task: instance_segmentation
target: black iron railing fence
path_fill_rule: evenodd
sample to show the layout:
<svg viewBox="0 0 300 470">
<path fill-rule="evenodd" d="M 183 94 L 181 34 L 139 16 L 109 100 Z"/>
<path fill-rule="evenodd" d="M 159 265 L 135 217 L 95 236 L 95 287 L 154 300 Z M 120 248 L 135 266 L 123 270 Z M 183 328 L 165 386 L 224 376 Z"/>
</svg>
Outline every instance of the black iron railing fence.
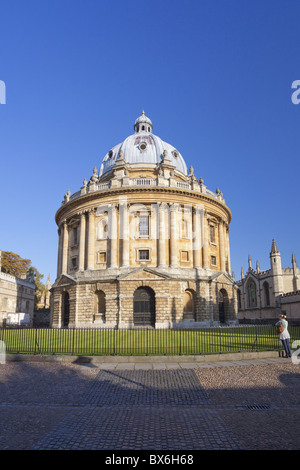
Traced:
<svg viewBox="0 0 300 470">
<path fill-rule="evenodd" d="M 274 326 L 256 325 L 249 326 L 225 327 L 194 329 L 133 329 L 129 330 L 104 328 L 100 329 L 90 328 L 46 329 L 38 328 L 0 328 L 0 340 L 4 346 L 7 353 L 59 355 L 187 355 L 226 353 L 230 352 L 280 350 L 282 346 Z M 300 327 L 290 327 L 291 342 L 300 339 Z"/>
</svg>

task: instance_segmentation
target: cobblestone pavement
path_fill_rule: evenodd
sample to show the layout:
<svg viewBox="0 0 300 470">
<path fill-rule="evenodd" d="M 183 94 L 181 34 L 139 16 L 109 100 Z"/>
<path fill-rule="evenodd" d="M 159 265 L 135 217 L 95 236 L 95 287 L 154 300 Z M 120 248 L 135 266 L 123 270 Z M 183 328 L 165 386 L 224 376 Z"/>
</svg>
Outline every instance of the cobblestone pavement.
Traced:
<svg viewBox="0 0 300 470">
<path fill-rule="evenodd" d="M 178 450 L 299 449 L 300 445 L 297 428 L 300 416 L 300 368 L 287 359 L 281 358 L 277 360 L 265 360 L 202 364 L 151 364 L 121 364 L 84 365 L 60 363 L 11 362 L 0 366 L 0 449 L 37 449 L 54 450 L 58 449 L 153 450 Z"/>
</svg>

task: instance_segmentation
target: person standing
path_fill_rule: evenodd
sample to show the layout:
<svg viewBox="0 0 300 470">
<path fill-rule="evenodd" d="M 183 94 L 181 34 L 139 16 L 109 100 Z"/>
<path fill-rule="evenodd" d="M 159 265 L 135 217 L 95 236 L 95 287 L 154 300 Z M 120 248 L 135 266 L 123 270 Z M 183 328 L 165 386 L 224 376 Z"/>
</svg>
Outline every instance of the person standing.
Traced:
<svg viewBox="0 0 300 470">
<path fill-rule="evenodd" d="M 276 323 L 276 326 L 283 326 L 283 330 L 280 334 L 279 338 L 281 341 L 283 345 L 286 355 L 285 357 L 291 357 L 291 351 L 289 342 L 290 338 L 290 335 L 288 331 L 288 322 L 285 314 L 281 314 L 279 322 Z"/>
</svg>

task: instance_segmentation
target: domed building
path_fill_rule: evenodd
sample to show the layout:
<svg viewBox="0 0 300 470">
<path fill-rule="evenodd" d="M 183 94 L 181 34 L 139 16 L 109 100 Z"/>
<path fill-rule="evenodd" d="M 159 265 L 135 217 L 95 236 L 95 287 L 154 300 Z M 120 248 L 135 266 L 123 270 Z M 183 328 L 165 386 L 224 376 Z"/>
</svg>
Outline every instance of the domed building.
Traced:
<svg viewBox="0 0 300 470">
<path fill-rule="evenodd" d="M 195 175 L 192 167 L 188 168 L 179 150 L 154 135 L 152 122 L 144 113 L 134 122 L 134 132 L 121 143 L 111 148 L 104 158 L 99 169 L 95 167 L 89 181 L 85 180 L 80 190 L 71 195 L 69 190 L 55 216 L 59 235 L 57 278 L 51 290 L 51 323 L 53 327 L 92 327 L 131 328 L 144 326 L 157 328 L 210 326 L 225 323 L 229 324 L 237 322 L 237 296 L 230 266 L 229 227 L 232 215 L 220 191 L 212 192 Z"/>
</svg>

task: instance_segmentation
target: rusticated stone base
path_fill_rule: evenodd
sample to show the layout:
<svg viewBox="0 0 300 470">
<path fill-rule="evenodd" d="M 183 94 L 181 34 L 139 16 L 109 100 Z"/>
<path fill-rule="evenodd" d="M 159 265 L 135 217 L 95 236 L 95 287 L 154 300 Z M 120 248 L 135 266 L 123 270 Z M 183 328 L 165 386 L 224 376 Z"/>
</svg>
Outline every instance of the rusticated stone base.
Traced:
<svg viewBox="0 0 300 470">
<path fill-rule="evenodd" d="M 154 321 L 152 325 L 144 325 L 159 328 L 186 328 L 205 327 L 222 323 L 231 324 L 237 323 L 237 311 L 236 290 L 232 278 L 223 272 L 214 277 L 208 276 L 198 279 L 192 276 L 193 270 L 184 276 L 170 277 L 161 272 L 147 268 L 142 268 L 137 270 L 132 270 L 109 277 L 109 273 L 100 279 L 96 272 L 76 279 L 69 276 L 63 276 L 57 280 L 52 289 L 52 297 L 51 326 L 59 328 L 64 326 L 75 327 L 106 328 L 136 328 L 134 312 L 134 294 L 137 289 L 144 287 L 150 289 L 153 295 L 154 309 Z M 193 298 L 192 307 L 188 313 L 184 307 L 184 295 L 187 290 Z M 105 300 L 105 307 L 101 307 L 103 311 L 99 312 L 97 302 L 95 298 L 100 291 Z M 69 301 L 67 326 L 64 318 L 65 312 L 63 297 L 67 292 Z M 224 305 L 219 307 L 221 299 Z"/>
</svg>

